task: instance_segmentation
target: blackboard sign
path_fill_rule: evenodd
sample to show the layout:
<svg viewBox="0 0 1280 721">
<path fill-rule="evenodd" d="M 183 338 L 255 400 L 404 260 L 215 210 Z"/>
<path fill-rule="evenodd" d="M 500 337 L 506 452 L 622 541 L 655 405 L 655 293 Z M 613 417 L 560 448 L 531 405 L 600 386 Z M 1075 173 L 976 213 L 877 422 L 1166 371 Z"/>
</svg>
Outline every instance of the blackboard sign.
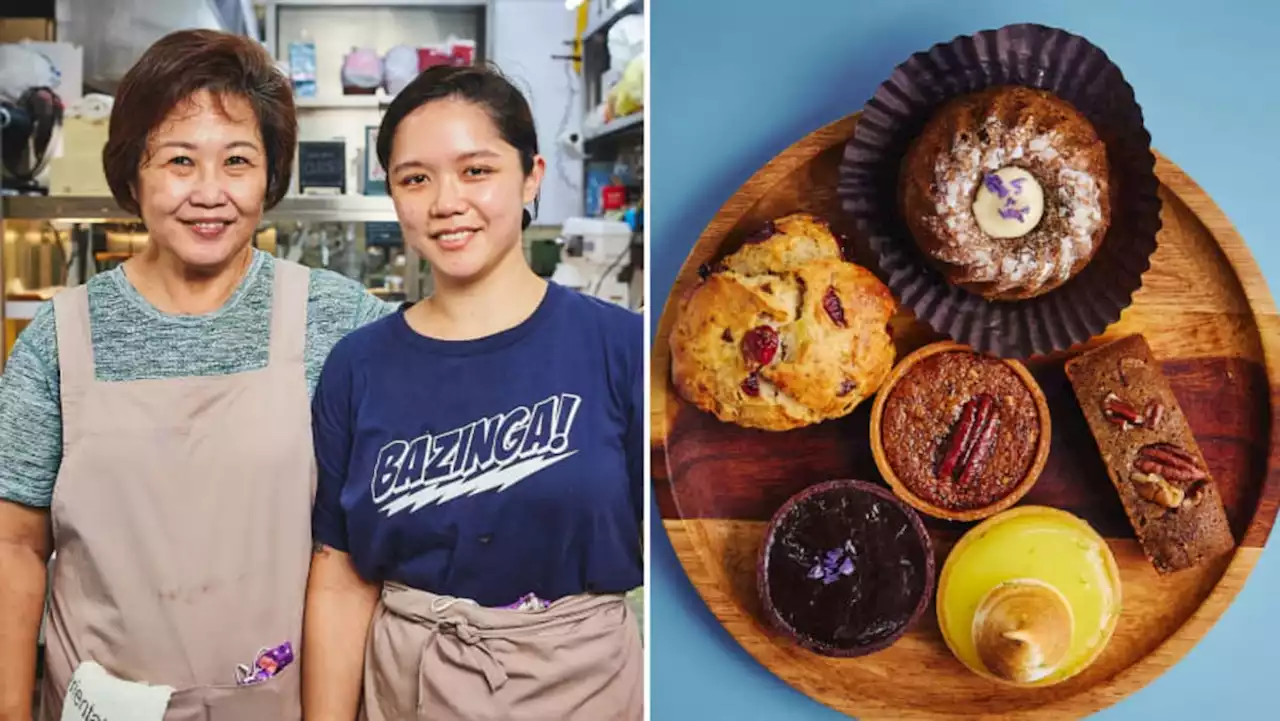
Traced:
<svg viewBox="0 0 1280 721">
<path fill-rule="evenodd" d="M 366 246 L 395 246 L 403 244 L 403 240 L 400 226 L 398 222 L 366 222 L 365 226 L 366 234 Z"/>
<path fill-rule="evenodd" d="M 306 193 L 308 189 L 318 189 L 345 193 L 347 168 L 345 141 L 301 141 L 298 146 L 299 160 L 299 193 Z"/>
</svg>

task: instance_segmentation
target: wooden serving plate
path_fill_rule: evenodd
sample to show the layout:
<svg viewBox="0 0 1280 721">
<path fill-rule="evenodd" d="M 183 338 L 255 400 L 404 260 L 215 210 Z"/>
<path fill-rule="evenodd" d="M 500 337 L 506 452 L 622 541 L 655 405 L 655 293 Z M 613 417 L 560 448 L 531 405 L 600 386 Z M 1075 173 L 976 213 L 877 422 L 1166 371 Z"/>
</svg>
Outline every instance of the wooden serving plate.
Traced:
<svg viewBox="0 0 1280 721">
<path fill-rule="evenodd" d="M 667 531 L 691 581 L 720 622 L 752 656 L 799 691 L 858 719 L 949 719 L 988 715 L 1026 719 L 1077 718 L 1116 703 L 1176 663 L 1209 629 L 1236 596 L 1259 557 L 1280 506 L 1280 319 L 1262 276 L 1239 235 L 1209 197 L 1173 163 L 1157 155 L 1163 226 L 1152 265 L 1133 304 L 1105 334 L 1072 351 L 1025 362 L 1046 393 L 1053 420 L 1052 448 L 1040 481 L 1019 503 L 1056 506 L 1084 518 L 1107 539 L 1117 559 L 1123 583 L 1123 612 L 1112 641 L 1091 668 L 1065 683 L 1044 689 L 1018 690 L 987 681 L 963 668 L 943 643 L 932 604 L 916 627 L 890 649 L 859 659 L 832 659 L 810 653 L 766 628 L 755 591 L 755 561 L 768 518 L 791 494 L 822 480 L 850 478 L 881 482 L 869 446 L 870 399 L 844 419 L 786 433 L 754 431 L 720 422 L 679 399 L 671 385 L 668 339 L 675 315 L 675 300 L 666 303 L 652 350 L 651 390 L 654 491 Z M 1144 334 L 1158 355 L 1222 493 L 1239 547 L 1234 555 L 1210 566 L 1161 578 L 1141 553 L 1066 379 L 1062 364 L 1072 354 L 1132 331 Z M 697 281 L 697 267 L 735 249 L 745 235 L 765 221 L 798 210 L 827 216 L 836 230 L 850 231 L 836 195 L 837 167 L 858 117 L 853 115 L 810 134 L 760 169 L 724 206 L 704 230 L 681 270 L 669 298 L 675 299 Z M 942 339 L 907 315 L 893 319 L 899 359 L 928 342 Z M 972 525 L 925 519 L 937 548 L 937 569 L 960 534 Z"/>
</svg>

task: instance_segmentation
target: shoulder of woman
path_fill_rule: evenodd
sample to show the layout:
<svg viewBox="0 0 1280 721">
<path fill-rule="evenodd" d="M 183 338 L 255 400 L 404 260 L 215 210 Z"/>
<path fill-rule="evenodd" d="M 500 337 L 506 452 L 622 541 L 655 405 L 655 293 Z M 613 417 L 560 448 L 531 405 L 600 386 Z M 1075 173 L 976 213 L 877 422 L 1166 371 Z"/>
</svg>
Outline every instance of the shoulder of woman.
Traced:
<svg viewBox="0 0 1280 721">
<path fill-rule="evenodd" d="M 643 344 L 644 315 L 639 312 L 606 300 L 575 291 L 569 291 L 580 313 L 586 313 L 596 319 L 603 335 L 612 342 L 629 348 L 636 343 Z"/>
<path fill-rule="evenodd" d="M 16 356 L 20 358 L 29 357 L 45 373 L 56 379 L 58 375 L 58 360 L 57 337 L 54 304 L 52 299 L 41 303 L 29 324 L 22 330 L 15 342 L 10 361 Z"/>
<path fill-rule="evenodd" d="M 312 269 L 310 274 L 309 297 L 309 319 L 312 324 L 335 324 L 343 330 L 348 331 L 394 312 L 398 306 L 384 301 L 375 296 L 360 282 L 327 269 Z"/>
</svg>

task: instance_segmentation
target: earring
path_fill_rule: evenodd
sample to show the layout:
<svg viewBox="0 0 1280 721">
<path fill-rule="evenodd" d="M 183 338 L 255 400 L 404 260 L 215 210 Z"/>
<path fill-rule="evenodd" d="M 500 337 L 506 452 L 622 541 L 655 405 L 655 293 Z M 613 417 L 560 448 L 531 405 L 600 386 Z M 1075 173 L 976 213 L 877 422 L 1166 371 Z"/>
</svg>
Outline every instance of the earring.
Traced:
<svg viewBox="0 0 1280 721">
<path fill-rule="evenodd" d="M 522 212 L 522 229 L 528 229 L 532 222 L 532 215 L 528 209 L 524 209 Z"/>
</svg>

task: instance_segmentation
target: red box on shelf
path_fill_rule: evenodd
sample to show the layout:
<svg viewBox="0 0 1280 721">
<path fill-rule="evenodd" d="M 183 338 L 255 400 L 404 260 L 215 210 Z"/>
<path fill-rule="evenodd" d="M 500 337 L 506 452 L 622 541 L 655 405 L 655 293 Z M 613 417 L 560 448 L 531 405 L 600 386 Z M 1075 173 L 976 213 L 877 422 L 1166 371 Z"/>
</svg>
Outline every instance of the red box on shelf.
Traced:
<svg viewBox="0 0 1280 721">
<path fill-rule="evenodd" d="M 451 46 L 451 56 L 455 65 L 464 66 L 469 66 L 474 64 L 475 45 L 470 43 L 458 43 Z"/>
<path fill-rule="evenodd" d="M 622 208 L 626 205 L 627 196 L 626 187 L 618 185 L 611 185 L 602 188 L 602 209 L 605 211 L 617 210 Z"/>
<path fill-rule="evenodd" d="M 418 49 L 418 63 L 420 72 L 432 67 L 440 65 L 452 65 L 456 64 L 452 54 L 445 53 L 438 48 L 432 47 L 422 47 Z"/>
</svg>

